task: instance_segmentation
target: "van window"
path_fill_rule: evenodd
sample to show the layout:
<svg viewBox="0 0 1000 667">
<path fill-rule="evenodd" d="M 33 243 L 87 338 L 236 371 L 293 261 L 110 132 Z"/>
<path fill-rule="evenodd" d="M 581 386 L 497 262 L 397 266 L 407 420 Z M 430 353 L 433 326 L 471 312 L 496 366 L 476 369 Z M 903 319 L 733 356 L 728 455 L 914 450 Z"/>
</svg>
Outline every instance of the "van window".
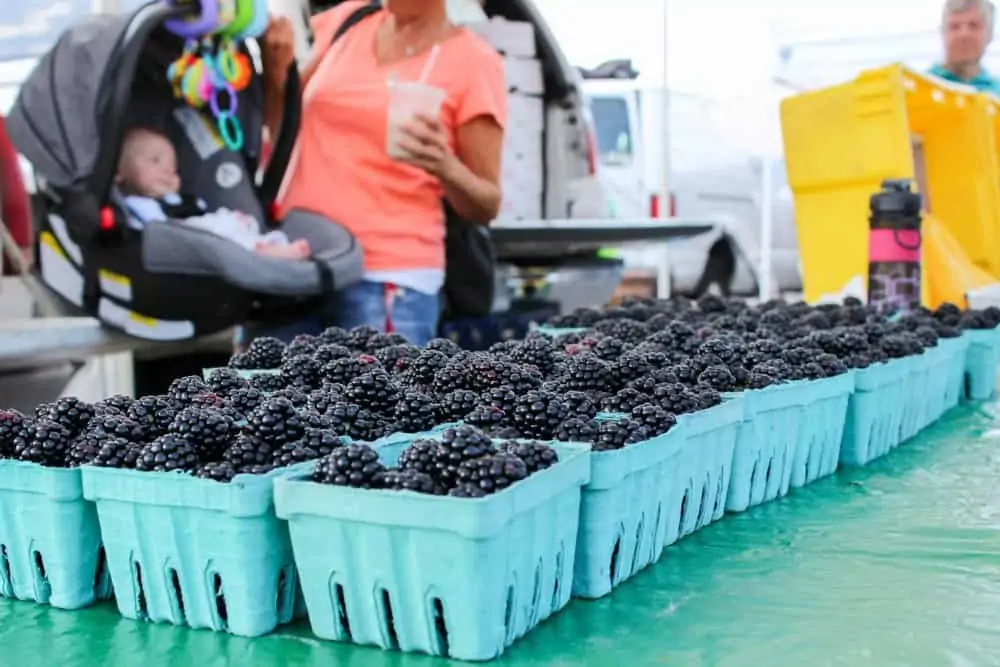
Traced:
<svg viewBox="0 0 1000 667">
<path fill-rule="evenodd" d="M 599 152 L 602 164 L 609 166 L 619 166 L 631 164 L 633 159 L 633 146 L 628 107 L 625 101 L 618 97 L 596 96 L 591 98 L 590 102 Z"/>
</svg>

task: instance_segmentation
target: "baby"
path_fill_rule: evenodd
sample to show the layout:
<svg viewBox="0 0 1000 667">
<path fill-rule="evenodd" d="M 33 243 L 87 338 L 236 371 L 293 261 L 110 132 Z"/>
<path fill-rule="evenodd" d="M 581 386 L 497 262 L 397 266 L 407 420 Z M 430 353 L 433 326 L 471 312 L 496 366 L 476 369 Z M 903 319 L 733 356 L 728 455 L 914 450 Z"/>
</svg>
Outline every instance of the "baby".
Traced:
<svg viewBox="0 0 1000 667">
<path fill-rule="evenodd" d="M 283 232 L 275 231 L 262 234 L 256 221 L 252 216 L 225 208 L 209 213 L 204 202 L 179 196 L 180 180 L 177 170 L 175 149 L 166 137 L 149 129 L 135 128 L 126 133 L 116 176 L 116 184 L 125 196 L 125 204 L 131 214 L 142 223 L 175 219 L 178 223 L 223 237 L 240 245 L 249 251 L 266 256 L 289 259 L 303 259 L 309 256 L 310 248 L 305 240 L 290 241 Z"/>
</svg>

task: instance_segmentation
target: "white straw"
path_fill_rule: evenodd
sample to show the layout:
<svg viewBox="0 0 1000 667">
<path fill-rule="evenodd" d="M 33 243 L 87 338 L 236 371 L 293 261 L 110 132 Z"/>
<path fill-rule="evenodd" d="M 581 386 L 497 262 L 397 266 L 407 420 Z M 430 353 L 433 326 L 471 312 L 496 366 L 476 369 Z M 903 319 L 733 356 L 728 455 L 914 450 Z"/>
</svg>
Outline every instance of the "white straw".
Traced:
<svg viewBox="0 0 1000 667">
<path fill-rule="evenodd" d="M 440 45 L 437 43 L 432 47 L 419 76 L 418 83 L 425 84 L 431 73 L 436 62 L 437 57 L 440 50 Z"/>
</svg>

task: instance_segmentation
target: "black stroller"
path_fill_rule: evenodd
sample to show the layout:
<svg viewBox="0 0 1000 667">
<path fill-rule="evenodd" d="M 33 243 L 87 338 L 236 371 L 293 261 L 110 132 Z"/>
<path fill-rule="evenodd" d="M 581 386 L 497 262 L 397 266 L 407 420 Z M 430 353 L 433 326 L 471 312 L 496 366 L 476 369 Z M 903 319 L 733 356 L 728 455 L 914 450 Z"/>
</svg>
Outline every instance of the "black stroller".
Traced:
<svg viewBox="0 0 1000 667">
<path fill-rule="evenodd" d="M 128 16 L 96 15 L 66 31 L 26 79 L 6 123 L 14 145 L 34 166 L 45 209 L 38 237 L 37 269 L 43 282 L 71 306 L 135 337 L 157 340 L 180 340 L 213 333 L 244 321 L 288 319 L 312 311 L 332 292 L 362 278 L 362 251 L 344 228 L 311 212 L 294 211 L 281 221 L 273 219 L 273 205 L 292 152 L 300 117 L 300 88 L 297 71 L 290 71 L 282 127 L 263 177 L 257 182 L 263 115 L 260 76 L 239 93 L 238 116 L 246 141 L 239 152 L 206 143 L 205 126 L 198 122 L 198 112 L 175 98 L 165 71 L 184 49 L 184 42 L 162 26 L 184 10 L 152 2 Z M 211 210 L 221 207 L 247 212 L 270 229 L 280 228 L 291 239 L 307 239 L 313 252 L 312 261 L 291 261 L 256 255 L 223 238 L 171 222 L 147 223 L 141 231 L 133 228 L 113 193 L 113 183 L 125 128 L 132 123 L 154 128 L 169 137 L 175 146 L 184 189 L 201 197 Z"/>
</svg>

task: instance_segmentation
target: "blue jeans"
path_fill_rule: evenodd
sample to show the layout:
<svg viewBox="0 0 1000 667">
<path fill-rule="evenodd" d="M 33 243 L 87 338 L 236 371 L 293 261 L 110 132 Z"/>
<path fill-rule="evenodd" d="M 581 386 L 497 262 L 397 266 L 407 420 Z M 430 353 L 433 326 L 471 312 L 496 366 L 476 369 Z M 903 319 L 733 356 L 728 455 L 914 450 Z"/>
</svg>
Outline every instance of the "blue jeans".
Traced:
<svg viewBox="0 0 1000 667">
<path fill-rule="evenodd" d="M 382 331 L 386 330 L 387 318 L 391 321 L 393 331 L 405 337 L 413 344 L 422 346 L 436 336 L 440 309 L 439 295 L 431 295 L 407 288 L 395 287 L 390 298 L 386 298 L 387 284 L 379 282 L 363 281 L 336 293 L 334 303 L 329 304 L 328 315 L 329 324 L 349 329 L 361 325 L 370 325 Z M 255 337 L 270 336 L 288 342 L 300 334 L 319 335 L 324 329 L 324 318 L 318 314 L 298 321 L 270 327 L 265 323 L 242 326 L 237 333 L 237 345 L 245 345 Z"/>
</svg>

